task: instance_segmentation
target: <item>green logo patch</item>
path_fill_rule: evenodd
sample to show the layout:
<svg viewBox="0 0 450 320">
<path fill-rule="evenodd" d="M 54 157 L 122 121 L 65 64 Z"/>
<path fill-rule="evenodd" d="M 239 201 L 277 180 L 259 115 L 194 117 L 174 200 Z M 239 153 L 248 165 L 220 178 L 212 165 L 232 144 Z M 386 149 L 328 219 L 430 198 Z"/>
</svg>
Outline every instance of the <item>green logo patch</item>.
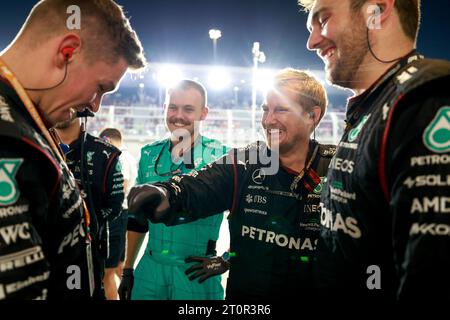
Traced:
<svg viewBox="0 0 450 320">
<path fill-rule="evenodd" d="M 116 172 L 121 172 L 122 170 L 122 165 L 120 161 L 117 161 L 116 167 L 115 168 Z"/>
<path fill-rule="evenodd" d="M 321 194 L 323 187 L 323 185 L 326 181 L 326 177 L 321 177 L 320 180 L 320 182 L 313 191 L 316 194 Z"/>
<path fill-rule="evenodd" d="M 354 142 L 358 136 L 360 132 L 364 126 L 366 122 L 367 122 L 371 115 L 370 114 L 365 116 L 364 116 L 358 125 L 354 128 L 350 130 L 348 137 L 348 141 L 350 142 Z"/>
<path fill-rule="evenodd" d="M 23 159 L 0 159 L 0 205 L 7 206 L 15 203 L 18 199 L 20 195 L 20 191 L 17 184 L 15 177 L 20 167 L 23 162 Z"/>
<path fill-rule="evenodd" d="M 342 182 L 338 181 L 333 181 L 332 185 L 334 189 L 335 188 L 341 190 L 343 190 L 343 186 Z"/>
<path fill-rule="evenodd" d="M 427 127 L 424 132 L 423 136 L 423 140 L 424 144 L 430 151 L 438 153 L 445 153 L 450 151 L 450 106 L 445 106 L 440 109 L 435 117 Z"/>
<path fill-rule="evenodd" d="M 86 154 L 86 158 L 88 163 L 92 163 L 93 161 L 93 157 L 95 153 L 96 152 L 87 152 Z"/>
</svg>

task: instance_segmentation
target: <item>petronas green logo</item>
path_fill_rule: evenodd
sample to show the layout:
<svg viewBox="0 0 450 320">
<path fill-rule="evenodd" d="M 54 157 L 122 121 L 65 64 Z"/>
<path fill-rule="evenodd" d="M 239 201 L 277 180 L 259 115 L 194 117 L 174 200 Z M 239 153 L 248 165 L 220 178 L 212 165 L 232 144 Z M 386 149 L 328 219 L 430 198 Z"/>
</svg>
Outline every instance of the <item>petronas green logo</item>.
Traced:
<svg viewBox="0 0 450 320">
<path fill-rule="evenodd" d="M 450 151 L 450 106 L 445 106 L 440 109 L 435 117 L 427 127 L 423 135 L 423 141 L 425 145 L 430 151 L 438 153 L 445 153 Z"/>
<path fill-rule="evenodd" d="M 371 115 L 370 114 L 365 116 L 364 116 L 358 125 L 349 132 L 348 139 L 349 142 L 354 142 L 358 136 L 360 132 Z"/>
<path fill-rule="evenodd" d="M 320 180 L 321 180 L 320 182 L 313 191 L 316 194 L 321 194 L 323 188 L 323 184 L 325 183 L 327 177 L 321 177 Z"/>
<path fill-rule="evenodd" d="M 20 167 L 23 162 L 23 159 L 0 159 L 0 205 L 4 206 L 13 204 L 19 199 L 20 193 L 15 177 Z"/>
<path fill-rule="evenodd" d="M 117 161 L 116 167 L 115 168 L 116 172 L 121 172 L 122 170 L 122 165 L 120 161 Z"/>
</svg>

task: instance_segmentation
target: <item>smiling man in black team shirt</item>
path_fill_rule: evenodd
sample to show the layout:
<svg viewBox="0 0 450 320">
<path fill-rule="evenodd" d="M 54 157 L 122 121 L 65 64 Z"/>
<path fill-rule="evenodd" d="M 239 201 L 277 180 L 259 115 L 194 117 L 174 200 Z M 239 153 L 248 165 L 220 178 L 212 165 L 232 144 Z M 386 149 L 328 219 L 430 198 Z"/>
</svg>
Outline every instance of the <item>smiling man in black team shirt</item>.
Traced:
<svg viewBox="0 0 450 320">
<path fill-rule="evenodd" d="M 326 75 L 330 83 L 355 91 L 355 96 L 349 100 L 347 108 L 347 126 L 329 170 L 327 185 L 322 195 L 323 207 L 321 216 L 322 236 L 318 248 L 317 280 L 322 292 L 336 299 L 351 297 L 361 298 L 450 300 L 450 200 L 449 196 L 450 152 L 450 62 L 424 59 L 415 49 L 420 17 L 420 0 L 299 0 L 309 12 L 308 27 L 310 34 L 307 46 L 324 60 Z"/>
</svg>

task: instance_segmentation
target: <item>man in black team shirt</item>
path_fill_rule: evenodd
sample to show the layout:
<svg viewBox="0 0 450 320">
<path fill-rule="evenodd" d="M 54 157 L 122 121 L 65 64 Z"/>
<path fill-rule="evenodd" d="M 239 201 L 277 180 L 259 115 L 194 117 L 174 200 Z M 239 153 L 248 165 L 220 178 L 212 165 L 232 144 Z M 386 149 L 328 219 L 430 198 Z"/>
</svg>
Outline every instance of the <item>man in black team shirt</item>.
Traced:
<svg viewBox="0 0 450 320">
<path fill-rule="evenodd" d="M 85 131 L 85 123 L 81 123 L 79 118 L 57 124 L 55 128 L 62 142 L 69 147 L 65 155 L 67 164 L 77 183 L 91 215 L 91 229 L 95 287 L 93 298 L 97 300 L 106 300 L 103 282 L 103 276 L 105 272 L 105 262 L 110 253 L 108 236 L 110 224 L 116 219 L 121 219 L 122 205 L 124 198 L 124 182 L 119 159 L 121 152 L 117 148 L 98 137 L 93 136 Z"/>
<path fill-rule="evenodd" d="M 324 60 L 327 78 L 332 84 L 353 90 L 356 95 L 349 100 L 347 108 L 347 126 L 329 170 L 327 184 L 322 195 L 323 206 L 321 221 L 323 229 L 318 251 L 317 280 L 323 293 L 337 299 L 346 297 L 393 299 L 450 299 L 450 205 L 449 190 L 450 182 L 450 63 L 446 61 L 428 60 L 415 51 L 420 15 L 420 0 L 381 0 L 377 1 L 359 0 L 299 0 L 309 11 L 308 28 L 311 34 L 307 45 Z"/>
<path fill-rule="evenodd" d="M 274 86 L 267 95 L 262 107 L 263 111 L 262 124 L 265 130 L 267 143 L 259 142 L 242 149 L 232 149 L 228 155 L 198 172 L 153 185 L 143 185 L 133 188 L 129 195 L 129 210 L 137 217 L 147 218 L 154 222 L 163 222 L 171 226 L 209 216 L 229 209 L 230 247 L 229 258 L 230 270 L 226 292 L 226 299 L 244 299 L 248 300 L 269 299 L 297 299 L 303 296 L 312 297 L 312 266 L 319 228 L 319 204 L 323 181 L 328 166 L 336 147 L 319 144 L 309 137 L 326 110 L 327 100 L 323 86 L 312 76 L 299 70 L 285 69 L 274 78 Z"/>
<path fill-rule="evenodd" d="M 96 112 L 100 106 L 102 95 L 116 87 L 128 67 L 136 69 L 145 66 L 140 43 L 119 6 L 111 0 L 92 1 L 78 0 L 45 0 L 39 2 L 33 9 L 19 34 L 11 45 L 0 54 L 0 299 L 82 299 L 90 297 L 91 289 L 88 275 L 93 266 L 88 267 L 89 215 L 83 211 L 83 203 L 75 182 L 65 163 L 56 143 L 48 129 L 60 122 L 69 120 L 76 111 L 87 107 Z M 68 9 L 77 5 L 82 15 L 81 29 L 69 30 L 67 26 Z"/>
</svg>

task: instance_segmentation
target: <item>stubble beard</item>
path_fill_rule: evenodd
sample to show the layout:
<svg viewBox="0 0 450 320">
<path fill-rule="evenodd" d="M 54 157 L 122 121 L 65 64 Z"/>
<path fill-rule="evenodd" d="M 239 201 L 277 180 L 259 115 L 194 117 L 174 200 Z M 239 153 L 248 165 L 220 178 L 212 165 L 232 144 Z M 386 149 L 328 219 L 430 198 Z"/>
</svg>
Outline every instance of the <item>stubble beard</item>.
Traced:
<svg viewBox="0 0 450 320">
<path fill-rule="evenodd" d="M 355 22 L 351 25 L 357 25 L 357 29 L 349 27 L 346 29 L 350 31 L 348 36 L 344 35 L 341 37 L 339 53 L 340 57 L 336 58 L 334 67 L 326 72 L 327 79 L 330 84 L 343 88 L 354 89 L 358 88 L 358 75 L 361 71 L 362 63 L 364 59 L 369 51 L 367 44 L 365 23 L 363 17 L 354 16 Z"/>
</svg>

